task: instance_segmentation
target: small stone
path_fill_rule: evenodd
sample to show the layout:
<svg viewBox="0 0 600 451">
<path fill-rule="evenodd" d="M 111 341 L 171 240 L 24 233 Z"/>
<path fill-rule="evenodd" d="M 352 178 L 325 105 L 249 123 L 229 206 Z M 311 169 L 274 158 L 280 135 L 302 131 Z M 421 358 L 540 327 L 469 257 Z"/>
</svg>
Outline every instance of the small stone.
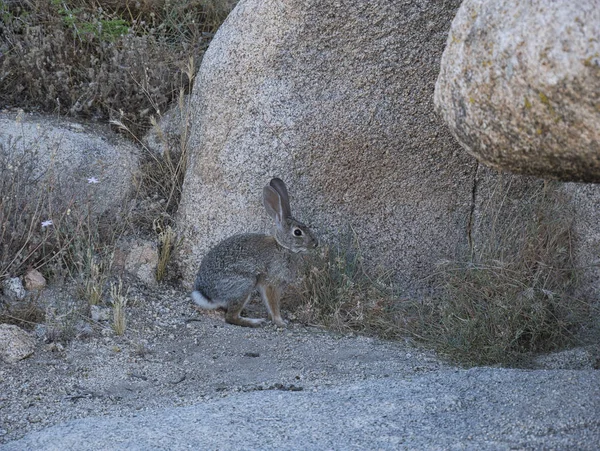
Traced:
<svg viewBox="0 0 600 451">
<path fill-rule="evenodd" d="M 107 321 L 110 319 L 111 308 L 103 307 L 96 305 L 91 305 L 90 308 L 91 319 L 96 322 Z"/>
<path fill-rule="evenodd" d="M 3 291 L 5 295 L 11 300 L 22 300 L 26 297 L 26 292 L 23 286 L 21 280 L 17 277 L 13 277 L 15 278 L 10 278 L 4 281 L 3 286 Z"/>
<path fill-rule="evenodd" d="M 48 332 L 48 327 L 44 324 L 37 324 L 34 328 L 34 333 L 36 337 L 40 340 L 44 340 L 45 339 Z"/>
<path fill-rule="evenodd" d="M 27 357 L 28 357 L 34 353 L 35 345 L 35 339 L 28 333 L 17 326 L 5 324 L 0 324 L 0 358 L 7 363 L 14 363 Z"/>
<path fill-rule="evenodd" d="M 27 273 L 24 278 L 25 284 L 25 288 L 30 291 L 35 290 L 40 291 L 44 289 L 47 283 L 45 278 L 40 272 L 35 269 L 30 269 Z"/>
<path fill-rule="evenodd" d="M 156 247 L 153 243 L 146 241 L 139 241 L 132 246 L 127 255 L 125 265 L 127 271 L 134 275 L 144 283 L 151 286 L 156 284 L 156 280 L 155 275 L 158 262 L 158 256 Z"/>
</svg>

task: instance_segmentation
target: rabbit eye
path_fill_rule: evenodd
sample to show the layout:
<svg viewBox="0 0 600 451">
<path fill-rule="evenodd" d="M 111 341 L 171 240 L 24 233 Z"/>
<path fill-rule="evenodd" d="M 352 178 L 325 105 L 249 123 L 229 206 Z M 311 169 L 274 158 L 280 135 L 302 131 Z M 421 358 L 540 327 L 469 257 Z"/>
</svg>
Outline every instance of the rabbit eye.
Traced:
<svg viewBox="0 0 600 451">
<path fill-rule="evenodd" d="M 302 232 L 301 230 L 296 228 L 293 232 L 295 236 L 299 237 L 302 236 Z"/>
</svg>

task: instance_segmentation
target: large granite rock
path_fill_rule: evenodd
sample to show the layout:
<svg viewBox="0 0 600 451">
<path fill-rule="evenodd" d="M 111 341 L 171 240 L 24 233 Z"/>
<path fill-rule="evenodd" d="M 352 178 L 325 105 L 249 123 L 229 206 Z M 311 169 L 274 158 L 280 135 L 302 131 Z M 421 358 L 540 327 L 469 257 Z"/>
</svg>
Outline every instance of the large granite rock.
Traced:
<svg viewBox="0 0 600 451">
<path fill-rule="evenodd" d="M 139 151 L 133 144 L 111 132 L 109 128 L 100 125 L 84 124 L 54 117 L 20 112 L 0 114 L 0 169 L 3 178 L 17 177 L 29 186 L 29 194 L 32 199 L 38 199 L 40 189 L 49 194 L 56 206 L 87 209 L 91 207 L 93 215 L 98 215 L 121 208 L 132 191 L 134 181 L 133 176 L 138 171 Z M 57 211 L 61 216 L 65 211 Z"/>
<path fill-rule="evenodd" d="M 304 0 L 293 2 L 270 0 L 242 0 L 219 30 L 206 53 L 196 81 L 192 102 L 191 160 L 184 187 L 179 226 L 185 236 L 182 256 L 188 282 L 192 281 L 199 262 L 210 246 L 236 232 L 269 230 L 270 224 L 261 204 L 261 189 L 274 175 L 284 179 L 290 190 L 292 207 L 297 218 L 314 226 L 319 234 L 326 237 L 352 226 L 370 264 L 391 267 L 406 292 L 426 292 L 434 280 L 431 276 L 438 261 L 450 258 L 466 247 L 476 161 L 464 153 L 433 111 L 433 90 L 448 30 L 460 1 L 418 2 Z"/>
<path fill-rule="evenodd" d="M 570 181 L 600 182 L 600 5 L 597 0 L 567 1 L 465 0 L 454 19 L 442 60 L 435 93 L 435 104 L 454 135 L 467 151 L 484 163 L 497 169 Z"/>
</svg>

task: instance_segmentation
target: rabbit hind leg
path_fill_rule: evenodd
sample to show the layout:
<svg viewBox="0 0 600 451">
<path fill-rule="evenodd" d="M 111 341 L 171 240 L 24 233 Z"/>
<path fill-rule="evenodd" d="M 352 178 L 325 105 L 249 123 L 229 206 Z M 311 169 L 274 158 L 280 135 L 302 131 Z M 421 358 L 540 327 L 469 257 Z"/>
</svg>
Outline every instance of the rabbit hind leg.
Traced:
<svg viewBox="0 0 600 451">
<path fill-rule="evenodd" d="M 236 300 L 230 301 L 227 306 L 227 311 L 225 317 L 226 322 L 237 325 L 247 327 L 258 327 L 266 321 L 263 319 L 253 318 L 249 318 L 241 317 L 240 314 L 246 304 L 250 299 L 252 294 L 252 290 L 249 293 L 240 298 Z"/>
</svg>

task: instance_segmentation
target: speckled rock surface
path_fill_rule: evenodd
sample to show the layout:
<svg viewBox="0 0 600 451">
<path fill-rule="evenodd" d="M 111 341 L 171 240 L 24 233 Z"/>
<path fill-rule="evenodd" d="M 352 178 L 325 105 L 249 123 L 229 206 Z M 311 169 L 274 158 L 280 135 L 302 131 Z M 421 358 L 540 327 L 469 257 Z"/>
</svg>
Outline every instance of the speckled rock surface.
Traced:
<svg viewBox="0 0 600 451">
<path fill-rule="evenodd" d="M 158 251 L 155 244 L 144 240 L 139 240 L 131 244 L 131 247 L 127 250 L 127 254 L 125 262 L 125 269 L 130 273 L 134 275 L 148 285 L 156 285 L 156 273 L 158 262 Z"/>
<path fill-rule="evenodd" d="M 35 339 L 27 332 L 14 325 L 0 324 L 0 360 L 1 360 L 7 363 L 15 363 L 33 354 L 35 347 Z"/>
<path fill-rule="evenodd" d="M 600 182 L 600 39 L 600 6 L 597 0 L 563 2 L 503 0 L 499 1 L 465 0 L 454 19 L 442 60 L 440 74 L 436 85 L 435 100 L 437 108 L 462 146 L 486 165 L 519 173 L 571 181 Z"/>
<path fill-rule="evenodd" d="M 17 300 L 19 301 L 24 299 L 26 295 L 26 291 L 20 278 L 18 277 L 14 277 L 3 280 L 1 287 L 2 289 L 1 292 L 10 300 Z"/>
<path fill-rule="evenodd" d="M 185 236 L 182 255 L 187 281 L 191 283 L 201 258 L 212 245 L 233 233 L 268 231 L 271 225 L 261 203 L 261 188 L 274 176 L 281 177 L 288 185 L 294 217 L 313 226 L 323 239 L 352 226 L 367 260 L 374 265 L 392 266 L 405 292 L 424 292 L 432 285 L 431 270 L 439 260 L 451 258 L 466 245 L 466 230 L 471 203 L 474 160 L 461 149 L 434 112 L 433 90 L 449 27 L 460 1 L 412 3 L 369 1 L 340 2 L 313 0 L 282 2 L 271 0 L 244 0 L 239 3 L 210 44 L 197 77 L 192 105 L 196 117 L 190 139 L 191 161 L 184 188 L 179 225 Z"/>
<path fill-rule="evenodd" d="M 7 167 L 14 167 L 25 162 L 31 166 L 32 179 L 52 180 L 52 195 L 61 197 L 65 204 L 73 200 L 85 206 L 92 205 L 94 213 L 101 214 L 114 207 L 121 208 L 133 186 L 133 175 L 138 169 L 138 150 L 134 145 L 115 134 L 108 127 L 89 124 L 82 124 L 61 118 L 20 112 L 20 113 L 0 113 L 0 161 L 6 161 Z"/>
<path fill-rule="evenodd" d="M 80 419 L 33 434 L 1 448 L 6 451 L 75 449 L 82 450 L 113 449 L 117 450 L 252 449 L 270 450 L 375 449 L 385 450 L 439 449 L 496 450 L 525 449 L 564 449 L 595 450 L 600 436 L 597 412 L 600 407 L 597 371 L 532 371 L 476 368 L 469 370 L 454 370 L 416 375 L 408 379 L 393 377 L 377 380 L 370 379 L 308 392 L 265 392 L 243 393 L 185 408 L 173 408 L 126 417 Z"/>
<path fill-rule="evenodd" d="M 566 183 L 563 187 L 564 191 L 569 195 L 576 215 L 574 219 L 574 234 L 577 238 L 576 247 L 573 251 L 578 267 L 583 269 L 581 276 L 581 294 L 596 301 L 600 306 L 600 184 Z"/>
<path fill-rule="evenodd" d="M 597 345 L 548 355 L 524 369 L 482 368 L 463 369 L 440 360 L 433 352 L 415 346 L 412 340 L 386 341 L 352 334 L 341 335 L 302 325 L 290 315 L 287 329 L 268 326 L 254 330 L 225 323 L 223 311 L 196 312 L 185 292 L 160 285 L 151 289 L 140 283 L 129 286 L 132 301 L 127 310 L 127 328 L 122 336 L 116 335 L 108 323 L 87 322 L 88 332 L 67 342 L 49 342 L 40 334 L 31 357 L 13 364 L 0 363 L 0 450 L 199 449 L 503 449 L 596 449 L 600 435 L 599 408 L 600 372 L 597 365 L 600 352 Z M 72 287 L 50 287 L 45 292 L 54 302 L 63 303 L 72 297 Z M 257 298 L 249 303 L 248 316 L 267 317 L 265 306 Z"/>
</svg>

